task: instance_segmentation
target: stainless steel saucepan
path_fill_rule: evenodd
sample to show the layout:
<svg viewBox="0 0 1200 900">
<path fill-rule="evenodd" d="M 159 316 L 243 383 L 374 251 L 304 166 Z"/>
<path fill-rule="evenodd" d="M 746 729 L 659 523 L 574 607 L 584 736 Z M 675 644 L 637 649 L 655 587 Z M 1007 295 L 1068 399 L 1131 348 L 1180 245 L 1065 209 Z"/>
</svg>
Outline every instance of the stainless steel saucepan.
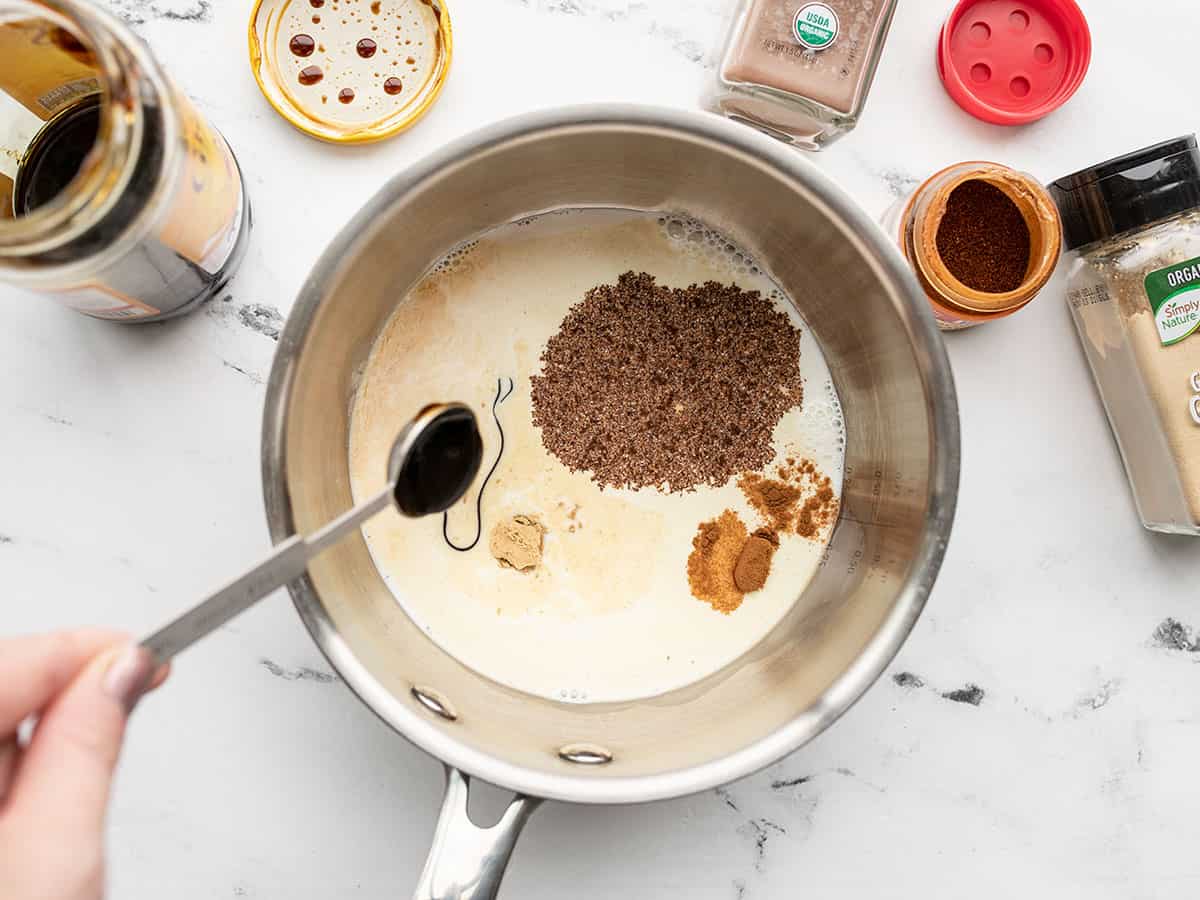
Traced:
<svg viewBox="0 0 1200 900">
<path fill-rule="evenodd" d="M 418 898 L 493 897 L 518 833 L 540 797 L 582 803 L 629 803 L 681 796 L 739 779 L 795 751 L 838 718 L 883 672 L 916 621 L 937 574 L 953 520 L 959 468 L 958 412 L 949 365 L 923 296 L 897 251 L 862 211 L 800 154 L 753 131 L 706 114 L 625 106 L 591 106 L 531 115 L 492 127 L 449 146 L 390 182 L 349 224 L 312 270 L 281 337 L 266 399 L 262 476 L 273 538 L 310 531 L 352 505 L 347 452 L 351 402 L 359 370 L 395 305 L 436 260 L 455 244 L 500 224 L 554 208 L 595 206 L 685 212 L 725 232 L 763 262 L 797 305 L 824 349 L 844 411 L 847 435 L 843 509 L 826 562 L 794 608 L 759 645 L 722 670 L 673 694 L 622 704 L 578 705 L 532 697 L 490 681 L 443 652 L 406 616 L 377 572 L 360 534 L 325 552 L 290 589 L 297 609 L 317 643 L 345 682 L 381 719 L 448 766 L 448 790 Z M 464 772 L 514 791 L 519 795 L 497 827 L 480 830 L 465 814 L 469 781 Z"/>
</svg>

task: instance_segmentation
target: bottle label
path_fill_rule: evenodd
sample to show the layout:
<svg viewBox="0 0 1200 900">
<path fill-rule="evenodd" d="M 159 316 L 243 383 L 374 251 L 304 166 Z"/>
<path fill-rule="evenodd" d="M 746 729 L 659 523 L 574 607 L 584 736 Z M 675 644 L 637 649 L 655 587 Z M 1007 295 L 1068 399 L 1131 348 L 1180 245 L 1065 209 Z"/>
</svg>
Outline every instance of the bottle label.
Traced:
<svg viewBox="0 0 1200 900">
<path fill-rule="evenodd" d="M 244 199 L 239 171 L 231 151 L 225 141 L 207 122 L 187 99 L 179 97 L 177 101 L 184 149 L 182 168 L 168 212 L 158 235 L 161 242 L 206 271 L 217 272 L 226 264 L 235 248 L 242 224 Z"/>
<path fill-rule="evenodd" d="M 930 304 L 936 324 L 940 331 L 954 331 L 968 329 L 980 323 L 977 321 L 973 321 L 957 317 Z"/>
<path fill-rule="evenodd" d="M 70 308 L 96 318 L 120 320 L 139 319 L 160 314 L 161 310 L 147 305 L 135 299 L 121 295 L 101 283 L 90 282 L 76 287 L 55 292 L 55 298 Z"/>
<path fill-rule="evenodd" d="M 1144 286 L 1162 344 L 1168 346 L 1178 343 L 1200 330 L 1200 256 L 1181 263 L 1151 272 L 1145 279 Z"/>
<path fill-rule="evenodd" d="M 810 50 L 818 51 L 826 49 L 834 44 L 839 34 L 840 24 L 836 12 L 826 3 L 807 3 L 798 10 L 793 21 L 794 36 L 799 43 Z"/>
</svg>

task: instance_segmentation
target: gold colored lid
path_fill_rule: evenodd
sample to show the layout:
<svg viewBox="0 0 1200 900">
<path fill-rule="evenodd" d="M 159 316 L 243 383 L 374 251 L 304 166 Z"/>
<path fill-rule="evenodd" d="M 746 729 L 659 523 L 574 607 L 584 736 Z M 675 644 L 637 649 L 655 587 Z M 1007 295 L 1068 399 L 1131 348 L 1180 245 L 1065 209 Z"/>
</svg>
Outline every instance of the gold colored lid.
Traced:
<svg viewBox="0 0 1200 900">
<path fill-rule="evenodd" d="M 314 137 L 336 143 L 363 143 L 385 139 L 411 126 L 428 110 L 440 93 L 449 70 L 452 53 L 450 16 L 441 0 L 256 0 L 249 24 L 249 49 L 251 66 L 258 85 L 273 108 L 296 128 Z"/>
</svg>

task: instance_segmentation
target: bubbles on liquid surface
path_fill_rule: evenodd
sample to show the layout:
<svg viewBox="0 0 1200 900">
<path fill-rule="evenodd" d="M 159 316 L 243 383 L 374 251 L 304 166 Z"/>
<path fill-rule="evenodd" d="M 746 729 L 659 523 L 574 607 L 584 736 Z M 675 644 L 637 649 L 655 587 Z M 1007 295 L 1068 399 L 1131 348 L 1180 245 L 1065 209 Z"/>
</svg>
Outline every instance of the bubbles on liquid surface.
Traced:
<svg viewBox="0 0 1200 900">
<path fill-rule="evenodd" d="M 667 237 L 686 255 L 700 258 L 709 263 L 727 269 L 732 276 L 757 276 L 763 273 L 751 256 L 733 243 L 726 237 L 703 223 L 688 216 L 676 214 L 658 217 L 657 221 Z M 782 292 L 774 291 L 770 297 L 780 303 L 784 299 Z"/>
<path fill-rule="evenodd" d="M 478 240 L 472 239 L 457 245 L 430 268 L 430 274 L 448 274 L 458 269 L 478 245 Z"/>
</svg>

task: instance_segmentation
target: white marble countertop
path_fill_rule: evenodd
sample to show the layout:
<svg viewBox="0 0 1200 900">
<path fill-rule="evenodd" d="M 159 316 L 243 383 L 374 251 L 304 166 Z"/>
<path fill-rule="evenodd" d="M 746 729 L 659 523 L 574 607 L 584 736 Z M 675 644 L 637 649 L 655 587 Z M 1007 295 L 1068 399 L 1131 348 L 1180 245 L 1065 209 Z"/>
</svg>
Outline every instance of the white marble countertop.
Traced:
<svg viewBox="0 0 1200 900">
<path fill-rule="evenodd" d="M 1032 307 L 1009 320 L 948 338 L 964 425 L 961 501 L 949 554 L 927 610 L 890 671 L 839 724 L 789 759 L 725 790 L 640 808 L 546 806 L 527 827 L 501 895 L 511 898 L 740 897 L 1155 898 L 1200 892 L 1195 836 L 1200 814 L 1200 544 L 1143 531 L 1056 282 Z M 168 326 L 124 328 L 6 293 L 0 335 L 0 570 L 5 576 L 4 633 L 100 622 L 142 631 L 258 556 L 267 546 L 259 483 L 259 417 L 277 326 L 317 253 L 388 176 L 452 138 L 515 112 L 583 100 L 634 100 L 692 108 L 710 80 L 728 0 L 452 0 L 457 55 L 447 89 L 427 119 L 407 135 L 371 148 L 334 148 L 304 137 L 278 118 L 258 94 L 245 58 L 248 5 L 192 0 L 112 0 L 231 142 L 246 172 L 256 220 L 249 255 L 226 300 Z M 187 654 L 167 689 L 136 712 L 111 824 L 113 898 L 384 898 L 409 896 L 423 862 L 442 789 L 441 767 L 383 726 L 337 682 L 281 593 Z M 1185 0 L 1139 5 L 1139 36 L 1131 36 L 1127 2 L 1085 0 L 1095 42 L 1094 65 L 1082 90 L 1066 108 L 1035 126 L 1009 131 L 972 121 L 945 96 L 934 73 L 934 39 L 950 0 L 903 0 L 862 126 L 817 160 L 874 215 L 915 180 L 959 159 L 995 158 L 1046 179 L 1197 127 L 1193 43 L 1200 10 Z"/>
</svg>

